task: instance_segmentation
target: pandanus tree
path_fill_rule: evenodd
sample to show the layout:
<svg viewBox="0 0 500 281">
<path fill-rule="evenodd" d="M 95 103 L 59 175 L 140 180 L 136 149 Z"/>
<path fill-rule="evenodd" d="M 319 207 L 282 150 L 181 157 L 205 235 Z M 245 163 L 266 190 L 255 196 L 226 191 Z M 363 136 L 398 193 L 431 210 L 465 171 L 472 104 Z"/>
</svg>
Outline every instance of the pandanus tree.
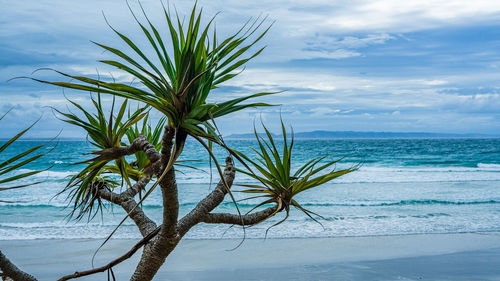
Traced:
<svg viewBox="0 0 500 281">
<path fill-rule="evenodd" d="M 283 151 L 279 150 L 266 128 L 267 141 L 256 133 L 258 158 L 254 159 L 227 146 L 218 131 L 216 123 L 218 118 L 252 107 L 265 107 L 270 105 L 254 99 L 277 92 L 256 93 L 224 101 L 212 102 L 211 92 L 225 82 L 238 75 L 245 64 L 264 50 L 255 46 L 269 30 L 270 26 L 265 27 L 266 18 L 249 21 L 233 35 L 220 40 L 213 25 L 214 17 L 202 24 L 202 11 L 194 6 L 186 23 L 163 6 L 166 28 L 161 29 L 154 26 L 143 10 L 144 21 L 131 12 L 150 48 L 147 52 L 127 36 L 110 26 L 112 30 L 127 46 L 127 52 L 99 43 L 94 43 L 114 57 L 100 62 L 133 76 L 135 83 L 120 83 L 102 78 L 73 75 L 57 71 L 61 75 L 68 78 L 69 82 L 44 80 L 32 77 L 35 81 L 75 90 L 94 93 L 98 98 L 92 100 L 96 113 L 89 112 L 76 103 L 72 103 L 81 111 L 83 117 L 70 113 L 58 112 L 64 121 L 82 127 L 88 134 L 90 143 L 96 147 L 93 157 L 81 163 L 86 165 L 81 172 L 71 178 L 62 192 L 66 192 L 78 219 L 88 214 L 91 219 L 105 201 L 121 206 L 138 227 L 143 238 L 125 254 L 102 266 L 65 276 L 59 280 L 66 280 L 105 271 L 112 275 L 112 267 L 128 258 L 142 247 L 142 256 L 130 280 L 151 280 L 184 235 L 194 226 L 200 223 L 224 224 L 250 226 L 261 222 L 284 211 L 287 219 L 291 207 L 297 208 L 315 220 L 315 213 L 302 207 L 296 200 L 295 195 L 357 169 L 327 170 L 339 160 L 325 162 L 325 157 L 314 159 L 292 173 L 292 157 L 293 139 L 287 144 L 287 133 L 283 124 Z M 215 164 L 221 180 L 213 190 L 183 217 L 179 218 L 178 189 L 175 177 L 176 171 L 174 165 L 184 165 L 179 159 L 188 136 L 199 143 Z M 250 194 L 248 198 L 263 198 L 262 202 L 248 213 L 241 214 L 231 191 L 236 171 L 252 177 L 258 183 L 245 185 L 244 194 Z M 158 223 L 149 218 L 140 205 L 158 185 L 161 189 L 163 209 L 162 223 Z M 125 99 L 115 115 L 114 111 L 114 99 L 110 115 L 104 114 L 100 95 L 108 95 Z M 235 206 L 236 213 L 217 213 L 213 210 L 222 203 L 226 196 L 230 196 Z M 224 166 L 219 163 L 212 152 L 213 144 L 223 147 L 229 153 Z M 159 112 L 163 117 L 153 129 L 149 127 L 147 119 L 151 111 Z M 127 101 L 139 102 L 140 106 L 134 111 Z M 241 164 L 241 168 L 235 169 L 235 159 Z"/>
</svg>

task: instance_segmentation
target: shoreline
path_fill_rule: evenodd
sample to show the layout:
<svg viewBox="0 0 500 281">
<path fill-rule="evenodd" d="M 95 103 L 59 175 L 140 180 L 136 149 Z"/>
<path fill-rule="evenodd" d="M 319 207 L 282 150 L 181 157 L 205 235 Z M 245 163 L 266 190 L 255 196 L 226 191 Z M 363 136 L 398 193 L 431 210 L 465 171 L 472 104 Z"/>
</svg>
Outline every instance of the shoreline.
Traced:
<svg viewBox="0 0 500 281">
<path fill-rule="evenodd" d="M 415 233 L 404 233 L 363 235 L 346 235 L 330 236 L 320 237 L 322 236 L 304 237 L 300 236 L 294 237 L 270 237 L 266 238 L 258 237 L 248 237 L 244 239 L 245 241 L 254 240 L 258 240 L 264 242 L 268 240 L 298 240 L 331 239 L 354 238 L 365 238 L 388 237 L 422 236 L 423 235 L 458 235 L 467 234 L 490 235 L 500 235 L 500 230 L 494 229 L 495 230 L 473 231 L 447 232 Z M 15 242 L 28 241 L 73 241 L 77 242 L 88 241 L 104 241 L 106 238 L 86 238 L 48 238 L 8 239 L 0 238 L 0 246 L 11 241 Z M 220 240 L 229 241 L 239 241 L 244 238 L 237 238 L 233 237 L 225 238 L 224 237 L 218 238 L 193 238 L 187 237 L 182 239 L 182 241 L 216 241 Z M 138 241 L 142 238 L 138 236 L 134 238 L 125 238 L 121 237 L 117 238 L 113 237 L 109 241 Z"/>
<path fill-rule="evenodd" d="M 500 232 L 475 232 L 471 233 L 390 235 L 382 236 L 359 236 L 324 238 L 298 238 L 246 239 L 239 248 L 229 251 L 240 243 L 240 239 L 183 239 L 158 273 L 155 280 L 332 280 L 329 278 L 344 280 L 393 280 L 397 279 L 418 280 L 417 275 L 426 276 L 426 280 L 500 280 Z M 37 239 L 35 240 L 0 240 L 0 248 L 8 258 L 25 271 L 36 276 L 41 280 L 53 280 L 78 270 L 90 269 L 92 255 L 103 239 Z M 138 240 L 126 239 L 112 239 L 97 255 L 93 265 L 99 266 L 126 252 Z M 133 271 L 141 254 L 137 253 L 134 257 L 113 268 L 118 280 L 127 280 Z M 103 280 L 105 274 L 101 273 L 79 280 Z"/>
</svg>

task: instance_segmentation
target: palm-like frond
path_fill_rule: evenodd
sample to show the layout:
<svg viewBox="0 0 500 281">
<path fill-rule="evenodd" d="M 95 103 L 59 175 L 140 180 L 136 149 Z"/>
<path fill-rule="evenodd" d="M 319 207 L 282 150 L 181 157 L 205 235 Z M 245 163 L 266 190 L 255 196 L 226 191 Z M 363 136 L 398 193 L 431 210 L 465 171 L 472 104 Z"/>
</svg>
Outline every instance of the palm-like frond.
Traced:
<svg viewBox="0 0 500 281">
<path fill-rule="evenodd" d="M 33 147 L 29 149 L 0 162 L 0 191 L 19 188 L 37 184 L 40 182 L 34 182 L 25 184 L 9 185 L 13 182 L 39 173 L 47 170 L 48 169 L 38 170 L 34 170 L 13 175 L 11 173 L 36 160 L 50 152 L 50 150 L 40 154 L 40 149 L 44 147 L 53 140 L 47 142 Z M 0 146 L 0 153 L 1 153 L 34 126 L 36 122 L 20 132 Z M 8 113 L 8 112 L 0 117 L 1 121 Z"/>
<path fill-rule="evenodd" d="M 77 82 L 54 82 L 31 78 L 33 80 L 66 88 L 109 94 L 139 101 L 163 113 L 168 119 L 168 124 L 175 129 L 175 139 L 173 151 L 161 178 L 169 170 L 182 152 L 187 135 L 219 141 L 219 136 L 209 121 L 246 108 L 270 105 L 262 102 L 244 103 L 250 99 L 275 93 L 271 92 L 257 93 L 217 103 L 209 103 L 207 99 L 211 91 L 224 82 L 235 77 L 239 73 L 235 71 L 262 52 L 264 48 L 260 48 L 246 56 L 251 49 L 269 30 L 270 26 L 258 33 L 266 18 L 248 22 L 233 35 L 219 41 L 214 27 L 212 32 L 213 17 L 206 25 L 201 25 L 202 11 L 198 11 L 195 4 L 190 14 L 187 25 L 183 25 L 178 15 L 174 18 L 164 6 L 163 11 L 168 28 L 167 32 L 160 30 L 153 25 L 143 10 L 145 20 L 141 22 L 131 10 L 132 14 L 152 49 L 154 56 L 150 57 L 127 36 L 110 26 L 114 33 L 129 47 L 130 51 L 126 52 L 100 43 L 95 44 L 119 58 L 100 61 L 103 63 L 121 70 L 134 77 L 142 85 L 136 86 L 129 84 L 112 82 L 58 72 L 62 75 Z M 148 191 L 140 202 L 150 194 L 157 185 L 158 180 Z M 167 39 L 160 34 L 168 34 Z"/>
<path fill-rule="evenodd" d="M 191 12 L 187 26 L 182 25 L 179 16 L 172 17 L 167 9 L 163 8 L 168 31 L 158 30 L 151 22 L 143 10 L 145 21 L 141 22 L 131 10 L 133 16 L 143 33 L 155 56 L 149 57 L 128 37 L 110 26 L 113 31 L 131 50 L 130 54 L 118 49 L 99 43 L 94 43 L 119 58 L 119 60 L 101 60 L 104 64 L 117 68 L 133 76 L 142 86 L 136 87 L 128 84 L 111 82 L 57 72 L 72 79 L 77 83 L 45 81 L 33 78 L 34 80 L 67 88 L 109 94 L 139 101 L 151 106 L 167 116 L 169 124 L 174 127 L 202 137 L 218 138 L 208 121 L 249 107 L 268 106 L 269 104 L 259 102 L 243 104 L 246 100 L 274 93 L 269 92 L 253 94 L 219 103 L 208 103 L 207 99 L 211 90 L 215 89 L 222 83 L 238 75 L 237 69 L 262 52 L 262 47 L 247 56 L 243 57 L 269 30 L 270 26 L 259 34 L 255 35 L 265 21 L 265 18 L 244 25 L 239 31 L 218 43 L 215 27 L 212 34 L 211 29 L 214 17 L 205 25 L 201 25 L 202 11 L 198 11 L 195 4 Z M 169 33 L 168 39 L 163 37 L 162 33 Z M 137 60 L 132 57 L 141 58 Z"/>
<path fill-rule="evenodd" d="M 100 150 L 112 148 L 120 146 L 122 139 L 129 129 L 147 115 L 146 108 L 141 108 L 124 118 L 127 110 L 128 101 L 124 100 L 119 109 L 118 113 L 114 116 L 114 110 L 115 102 L 114 98 L 109 116 L 105 115 L 102 105 L 100 94 L 98 92 L 97 99 L 91 98 L 96 113 L 92 113 L 86 110 L 80 105 L 73 101 L 67 100 L 79 110 L 84 117 L 81 118 L 75 114 L 62 112 L 59 110 L 53 109 L 64 117 L 63 121 L 82 128 L 87 132 L 90 143 Z M 99 211 L 102 205 L 97 194 L 98 189 L 104 187 L 111 188 L 118 185 L 113 179 L 103 175 L 103 173 L 115 173 L 121 175 L 124 180 L 130 185 L 130 178 L 137 175 L 124 158 L 116 159 L 112 165 L 107 164 L 112 160 L 102 158 L 98 156 L 75 164 L 86 164 L 85 168 L 71 178 L 66 186 L 61 192 L 62 193 L 69 191 L 68 196 L 73 203 L 72 216 L 77 209 L 81 210 L 76 218 L 82 218 L 87 212 L 90 216 L 93 212 L 95 205 Z"/>
<path fill-rule="evenodd" d="M 293 173 L 291 170 L 292 165 L 292 152 L 294 141 L 292 132 L 290 144 L 288 144 L 287 133 L 283 122 L 281 122 L 283 138 L 283 150 L 279 151 L 271 134 L 265 126 L 263 125 L 267 139 L 259 135 L 254 128 L 254 133 L 258 143 L 258 149 L 253 149 L 258 156 L 256 160 L 253 160 L 245 154 L 235 151 L 241 158 L 255 168 L 256 172 L 250 170 L 236 169 L 240 172 L 249 176 L 259 183 L 253 184 L 239 184 L 247 189 L 241 192 L 252 194 L 252 198 L 257 198 L 261 197 L 266 200 L 257 205 L 254 209 L 266 204 L 275 203 L 279 206 L 277 211 L 286 210 L 286 217 L 275 225 L 279 224 L 288 218 L 291 205 L 303 212 L 311 218 L 316 221 L 312 215 L 320 216 L 313 212 L 302 207 L 295 199 L 296 195 L 307 190 L 328 182 L 334 179 L 358 169 L 358 166 L 339 170 L 333 169 L 325 173 L 318 174 L 343 159 L 332 160 L 334 161 L 321 162 L 328 156 L 319 157 L 311 160 L 302 166 Z"/>
</svg>

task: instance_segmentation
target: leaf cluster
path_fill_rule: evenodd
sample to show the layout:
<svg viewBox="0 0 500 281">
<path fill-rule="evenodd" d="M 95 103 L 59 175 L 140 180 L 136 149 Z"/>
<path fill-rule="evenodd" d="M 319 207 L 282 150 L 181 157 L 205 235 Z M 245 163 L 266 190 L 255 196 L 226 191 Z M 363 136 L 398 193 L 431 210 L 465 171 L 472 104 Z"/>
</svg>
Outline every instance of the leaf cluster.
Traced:
<svg viewBox="0 0 500 281">
<path fill-rule="evenodd" d="M 266 199 L 254 207 L 251 211 L 265 204 L 276 203 L 278 207 L 276 212 L 284 210 L 287 212 L 285 218 L 274 225 L 281 223 L 287 219 L 292 206 L 303 212 L 312 219 L 317 220 L 311 215 L 321 216 L 311 211 L 306 209 L 296 201 L 296 195 L 315 187 L 319 186 L 343 175 L 358 170 L 357 166 L 345 169 L 338 170 L 334 168 L 328 171 L 327 169 L 339 162 L 343 158 L 330 161 L 324 161 L 329 155 L 313 158 L 294 172 L 292 172 L 292 161 L 294 140 L 292 131 L 290 144 L 288 144 L 287 132 L 282 120 L 281 124 L 283 139 L 283 150 L 278 149 L 277 145 L 268 129 L 262 123 L 267 140 L 256 132 L 254 127 L 254 134 L 258 144 L 258 149 L 252 148 L 258 157 L 253 159 L 240 152 L 236 152 L 245 162 L 250 163 L 257 172 L 254 172 L 250 167 L 246 170 L 240 169 L 236 170 L 249 176 L 258 182 L 258 184 L 240 184 L 240 186 L 249 188 L 241 192 L 253 195 L 247 199 L 262 198 Z"/>
<path fill-rule="evenodd" d="M 246 102 L 275 92 L 265 92 L 250 94 L 225 101 L 212 102 L 209 95 L 223 83 L 237 76 L 242 66 L 262 52 L 264 48 L 252 49 L 268 31 L 271 26 L 261 30 L 266 18 L 249 21 L 234 34 L 221 40 L 217 36 L 213 16 L 206 25 L 202 23 L 202 9 L 198 10 L 195 3 L 186 23 L 177 14 L 173 16 L 168 8 L 162 7 L 167 31 L 154 26 L 141 6 L 143 17 L 142 21 L 130 10 L 151 52 L 146 52 L 132 39 L 110 26 L 113 31 L 128 48 L 124 50 L 94 42 L 99 47 L 112 54 L 113 58 L 99 61 L 108 66 L 123 71 L 134 78 L 133 83 L 123 83 L 57 72 L 65 77 L 70 78 L 72 82 L 56 82 L 30 78 L 36 81 L 71 89 L 99 93 L 97 100 L 92 99 L 97 114 L 91 114 L 76 103 L 69 101 L 83 113 L 84 120 L 73 114 L 60 112 L 68 123 L 78 126 L 86 130 L 93 145 L 102 150 L 119 146 L 124 135 L 131 142 L 141 133 L 159 150 L 161 146 L 161 133 L 164 125 L 175 130 L 173 148 L 163 173 L 141 199 L 138 205 L 149 195 L 175 163 L 182 152 L 187 136 L 193 137 L 204 147 L 214 162 L 232 200 L 233 196 L 224 180 L 220 166 L 212 152 L 212 143 L 217 144 L 225 148 L 242 162 L 247 169 L 237 170 L 255 179 L 259 184 L 246 184 L 244 193 L 254 194 L 252 198 L 265 198 L 256 208 L 269 203 L 277 203 L 277 212 L 286 210 L 286 217 L 280 223 L 287 219 L 292 206 L 300 210 L 313 219 L 314 213 L 302 207 L 296 200 L 296 195 L 356 170 L 358 166 L 339 170 L 328 170 L 341 159 L 325 162 L 326 156 L 313 159 L 292 173 L 293 134 L 289 145 L 286 130 L 282 121 L 283 149 L 279 151 L 273 138 L 264 125 L 267 140 L 255 133 L 259 147 L 254 150 L 259 157 L 255 160 L 226 146 L 216 126 L 215 119 L 250 107 L 271 106 L 262 102 Z M 144 152 L 136 152 L 135 161 L 128 163 L 123 156 L 110 165 L 108 160 L 96 157 L 84 162 L 87 166 L 71 179 L 65 190 L 69 190 L 74 210 L 80 209 L 80 214 L 91 213 L 95 205 L 99 207 L 101 203 L 96 191 L 100 188 L 110 188 L 120 185 L 113 178 L 104 177 L 106 173 L 119 175 L 130 185 L 129 179 L 138 180 L 143 170 L 150 164 Z M 112 110 L 107 118 L 102 109 L 100 94 L 106 94 L 126 99 L 115 117 Z M 164 115 L 156 127 L 150 128 L 147 107 L 156 110 Z M 125 117 L 127 99 L 140 102 L 146 106 Z M 254 166 L 255 173 L 248 165 Z M 137 123 L 142 119 L 142 127 Z"/>
<path fill-rule="evenodd" d="M 118 57 L 120 60 L 101 60 L 100 62 L 128 73 L 142 85 L 136 86 L 123 83 L 107 82 L 103 80 L 57 72 L 78 82 L 51 82 L 32 78 L 34 80 L 67 88 L 109 94 L 135 100 L 150 106 L 163 113 L 174 128 L 181 129 L 198 136 L 217 138 L 214 128 L 208 121 L 250 107 L 270 105 L 260 102 L 241 104 L 246 100 L 271 94 L 271 92 L 253 94 L 218 103 L 211 103 L 207 101 L 210 92 L 220 84 L 238 75 L 237 69 L 262 52 L 264 47 L 247 56 L 243 56 L 268 32 L 270 26 L 254 38 L 250 39 L 264 22 L 266 18 L 247 23 L 234 34 L 218 42 L 215 26 L 211 32 L 214 17 L 205 25 L 201 25 L 202 9 L 198 12 L 195 4 L 189 17 L 188 23 L 184 26 L 177 14 L 174 18 L 164 6 L 163 11 L 168 28 L 168 38 L 164 38 L 158 28 L 153 25 L 143 10 L 145 22 L 141 22 L 135 14 L 131 11 L 147 42 L 154 51 L 155 56 L 149 58 L 132 39 L 110 26 L 113 31 L 131 50 L 131 54 L 104 44 L 93 42 L 98 46 Z"/>
<path fill-rule="evenodd" d="M 98 93 L 97 98 L 91 97 L 95 113 L 90 112 L 74 101 L 67 99 L 81 114 L 76 114 L 71 112 L 65 113 L 57 109 L 53 110 L 64 117 L 62 121 L 84 129 L 86 132 L 90 143 L 101 151 L 106 149 L 115 148 L 123 145 L 122 139 L 127 133 L 131 134 L 133 126 L 148 114 L 146 107 L 138 108 L 135 112 L 126 114 L 128 106 L 128 100 L 125 99 L 120 106 L 116 116 L 114 115 L 115 99 L 114 97 L 109 115 L 105 114 L 102 103 L 100 93 Z M 84 214 L 95 215 L 94 208 L 101 211 L 102 203 L 98 195 L 98 190 L 102 188 L 113 188 L 121 184 L 111 174 L 117 174 L 131 186 L 130 178 L 138 179 L 141 170 L 134 170 L 126 160 L 125 157 L 120 157 L 110 164 L 111 161 L 98 156 L 75 164 L 86 164 L 85 168 L 71 178 L 66 186 L 60 193 L 69 191 L 68 196 L 73 203 L 73 211 L 71 217 L 76 210 L 80 210 L 76 218 L 81 218 Z"/>
<path fill-rule="evenodd" d="M 36 160 L 50 152 L 53 148 L 48 150 L 45 152 L 40 152 L 41 149 L 49 144 L 53 140 L 49 140 L 48 142 L 32 147 L 27 150 L 13 156 L 6 160 L 0 161 L 0 191 L 30 186 L 41 182 L 34 182 L 23 184 L 11 185 L 13 182 L 24 178 L 29 177 L 47 170 L 50 168 L 39 170 L 34 170 L 27 172 L 23 172 L 13 175 L 11 174 L 28 164 Z M 36 123 L 36 122 L 20 132 L 0 146 L 0 154 L 33 127 Z M 1 121 L 8 113 L 8 112 L 0 117 Z M 0 202 L 4 202 L 1 199 Z"/>
</svg>

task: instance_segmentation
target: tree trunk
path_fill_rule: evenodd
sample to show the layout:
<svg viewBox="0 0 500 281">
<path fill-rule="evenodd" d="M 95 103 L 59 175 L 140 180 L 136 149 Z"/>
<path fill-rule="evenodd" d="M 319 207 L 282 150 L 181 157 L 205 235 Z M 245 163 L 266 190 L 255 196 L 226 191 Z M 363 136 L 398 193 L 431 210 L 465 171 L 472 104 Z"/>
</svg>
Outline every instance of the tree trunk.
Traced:
<svg viewBox="0 0 500 281">
<path fill-rule="evenodd" d="M 164 180 L 160 184 L 164 202 L 164 217 L 163 224 L 156 239 L 145 246 L 141 259 L 133 275 L 130 280 L 135 281 L 151 280 L 164 262 L 167 256 L 175 249 L 181 238 L 177 233 L 177 217 L 178 211 L 177 188 L 174 171 L 172 168 L 167 174 Z"/>
<path fill-rule="evenodd" d="M 170 239 L 163 237 L 158 237 L 151 245 L 147 245 L 144 249 L 142 254 L 141 259 L 135 271 L 130 280 L 133 281 L 148 281 L 153 279 L 159 269 L 164 263 L 168 255 L 173 251 L 180 241 L 180 237 L 179 236 Z"/>
<path fill-rule="evenodd" d="M 174 168 L 167 172 L 164 179 L 160 183 L 163 201 L 163 223 L 156 239 L 145 245 L 140 261 L 135 271 L 130 280 L 133 281 L 142 281 L 151 280 L 165 261 L 166 257 L 170 254 L 180 241 L 180 237 L 177 234 L 178 200 L 178 194 Z M 167 125 L 162 140 L 161 163 L 161 171 L 167 168 L 167 164 L 172 152 L 173 141 L 176 131 L 171 127 Z M 176 138 L 176 147 L 179 140 Z"/>
</svg>

